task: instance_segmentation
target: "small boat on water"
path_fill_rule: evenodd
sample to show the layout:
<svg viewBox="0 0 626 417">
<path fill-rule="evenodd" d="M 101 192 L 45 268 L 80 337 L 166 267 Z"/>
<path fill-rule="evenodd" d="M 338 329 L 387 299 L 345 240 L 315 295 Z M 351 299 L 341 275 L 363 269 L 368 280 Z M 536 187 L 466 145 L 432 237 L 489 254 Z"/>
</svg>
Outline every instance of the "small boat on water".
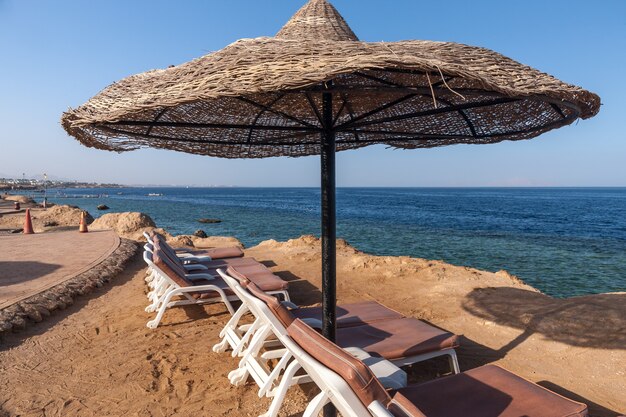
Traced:
<svg viewBox="0 0 626 417">
<path fill-rule="evenodd" d="M 153 197 L 162 196 L 164 195 L 161 193 L 148 193 L 147 196 Z"/>
</svg>

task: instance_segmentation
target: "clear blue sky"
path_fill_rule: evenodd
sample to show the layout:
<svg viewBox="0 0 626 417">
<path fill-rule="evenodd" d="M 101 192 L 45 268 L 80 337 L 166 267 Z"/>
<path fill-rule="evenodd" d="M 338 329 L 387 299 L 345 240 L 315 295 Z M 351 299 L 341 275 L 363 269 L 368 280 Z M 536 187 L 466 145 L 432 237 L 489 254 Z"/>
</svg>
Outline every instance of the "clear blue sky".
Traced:
<svg viewBox="0 0 626 417">
<path fill-rule="evenodd" d="M 319 182 L 319 158 L 274 158 L 263 160 L 224 160 L 149 149 L 120 154 L 85 148 L 63 131 L 58 121 L 63 110 L 80 105 L 107 85 L 128 75 L 184 62 L 220 48 L 240 38 L 274 35 L 305 0 L 151 1 L 90 1 L 82 0 L 46 1 L 0 0 L 0 176 L 48 173 L 51 177 L 130 184 L 278 186 L 317 186 Z M 626 1 L 532 0 L 514 2 L 497 0 L 431 2 L 411 0 L 334 0 L 336 6 L 362 41 L 418 39 L 452 41 L 486 47 L 601 95 L 603 106 L 598 116 L 527 141 L 478 146 L 462 145 L 429 150 L 395 151 L 380 146 L 340 153 L 337 157 L 339 186 L 494 186 L 521 185 L 554 186 L 626 186 Z M 153 173 L 148 166 L 162 166 L 160 173 Z"/>
</svg>

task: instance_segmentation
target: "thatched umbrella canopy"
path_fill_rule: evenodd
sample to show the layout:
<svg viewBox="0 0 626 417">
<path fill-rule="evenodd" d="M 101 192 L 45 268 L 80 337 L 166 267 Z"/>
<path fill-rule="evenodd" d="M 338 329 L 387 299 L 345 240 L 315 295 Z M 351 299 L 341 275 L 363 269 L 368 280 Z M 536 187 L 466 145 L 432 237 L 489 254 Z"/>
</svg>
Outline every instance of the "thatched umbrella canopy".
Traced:
<svg viewBox="0 0 626 417">
<path fill-rule="evenodd" d="M 62 124 L 66 131 L 86 146 L 120 152 L 145 147 L 153 147 L 227 158 L 322 155 L 322 214 L 324 334 L 332 338 L 334 333 L 335 243 L 335 196 L 334 152 L 377 144 L 407 149 L 458 144 L 481 144 L 532 138 L 542 133 L 596 115 L 601 100 L 594 94 L 486 49 L 448 42 L 412 41 L 367 43 L 360 41 L 334 7 L 325 0 L 310 0 L 275 36 L 240 40 L 221 50 L 180 65 L 132 76 L 111 85 L 84 104 L 63 114 Z"/>
</svg>

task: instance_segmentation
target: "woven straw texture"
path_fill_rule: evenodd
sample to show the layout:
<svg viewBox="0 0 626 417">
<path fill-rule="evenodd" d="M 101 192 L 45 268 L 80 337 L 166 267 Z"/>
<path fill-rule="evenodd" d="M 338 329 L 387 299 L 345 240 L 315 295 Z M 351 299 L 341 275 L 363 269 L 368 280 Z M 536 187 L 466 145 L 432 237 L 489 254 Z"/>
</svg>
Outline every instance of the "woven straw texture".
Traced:
<svg viewBox="0 0 626 417">
<path fill-rule="evenodd" d="M 62 124 L 66 131 L 86 146 L 115 151 L 125 151 L 143 147 L 153 147 L 228 158 L 254 158 L 320 154 L 320 132 L 325 128 L 335 130 L 338 151 L 358 148 L 373 144 L 385 144 L 397 148 L 422 148 L 462 143 L 475 144 L 532 138 L 542 133 L 595 115 L 600 109 L 600 97 L 489 50 L 460 44 L 429 41 L 361 42 L 333 6 L 324 0 L 310 0 L 275 36 L 240 40 L 223 49 L 181 65 L 131 76 L 111 85 L 82 105 L 63 114 Z M 321 113 L 323 92 L 333 94 L 333 126 L 323 126 Z"/>
</svg>

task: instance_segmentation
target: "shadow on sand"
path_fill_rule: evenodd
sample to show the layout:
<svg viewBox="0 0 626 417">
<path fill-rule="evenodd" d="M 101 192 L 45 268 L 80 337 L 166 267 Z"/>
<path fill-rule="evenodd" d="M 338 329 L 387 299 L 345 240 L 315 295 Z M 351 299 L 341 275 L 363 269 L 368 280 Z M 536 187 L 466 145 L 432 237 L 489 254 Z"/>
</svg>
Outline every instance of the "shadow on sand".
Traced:
<svg viewBox="0 0 626 417">
<path fill-rule="evenodd" d="M 463 337 L 459 354 L 459 359 L 462 369 L 469 369 L 489 363 L 505 357 L 509 352 L 521 344 L 533 334 L 539 334 L 547 339 L 577 347 L 613 350 L 626 350 L 626 293 L 614 293 L 593 295 L 563 299 L 556 299 L 541 293 L 510 287 L 475 288 L 463 302 L 463 308 L 474 316 L 502 325 L 522 330 L 521 334 L 497 350 L 491 349 L 472 340 Z M 621 415 L 616 412 L 569 391 L 549 381 L 539 381 L 540 385 L 573 400 L 588 404 L 590 416 L 597 417 L 611 417 Z"/>
<path fill-rule="evenodd" d="M 0 351 L 12 348 L 18 346 L 24 341 L 35 335 L 41 335 L 66 318 L 79 311 L 92 300 L 101 296 L 115 287 L 123 285 L 129 281 L 140 271 L 146 267 L 138 253 L 127 265 L 122 272 L 105 285 L 100 288 L 96 288 L 90 293 L 76 297 L 71 305 L 69 305 L 63 310 L 57 310 L 51 311 L 52 315 L 39 323 L 31 323 L 24 329 L 17 332 L 4 334 L 0 336 Z"/>
<path fill-rule="evenodd" d="M 48 275 L 61 267 L 62 265 L 45 263 L 33 261 L 0 261 L 0 286 L 24 282 L 39 278 Z"/>
<path fill-rule="evenodd" d="M 601 349 L 626 349 L 626 293 L 601 294 L 563 299 L 556 299 L 540 293 L 517 288 L 502 287 L 498 288 L 481 288 L 471 291 L 463 303 L 463 308 L 474 316 L 503 325 L 523 330 L 524 332 L 499 350 L 504 355 L 527 339 L 530 335 L 538 333 L 548 339 L 574 346 Z"/>
</svg>

